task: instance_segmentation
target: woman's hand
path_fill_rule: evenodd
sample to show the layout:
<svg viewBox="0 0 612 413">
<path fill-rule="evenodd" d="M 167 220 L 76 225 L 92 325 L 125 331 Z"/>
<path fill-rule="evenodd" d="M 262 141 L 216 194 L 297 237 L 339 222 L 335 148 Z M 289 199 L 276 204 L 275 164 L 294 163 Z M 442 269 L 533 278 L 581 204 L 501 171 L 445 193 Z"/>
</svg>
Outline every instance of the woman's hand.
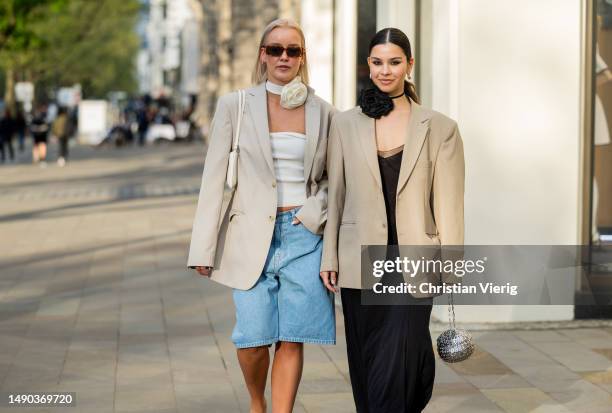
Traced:
<svg viewBox="0 0 612 413">
<path fill-rule="evenodd" d="M 297 216 L 294 216 L 293 221 L 292 219 L 292 224 L 295 225 L 297 225 L 301 223 L 301 222 Z"/>
<path fill-rule="evenodd" d="M 322 271 L 321 273 L 320 271 L 320 276 L 325 286 L 328 290 L 332 292 L 337 293 L 339 290 L 337 286 L 337 272 L 333 271 Z"/>
<path fill-rule="evenodd" d="M 213 267 L 207 266 L 196 266 L 195 268 L 198 273 L 203 276 L 210 277 Z"/>
</svg>

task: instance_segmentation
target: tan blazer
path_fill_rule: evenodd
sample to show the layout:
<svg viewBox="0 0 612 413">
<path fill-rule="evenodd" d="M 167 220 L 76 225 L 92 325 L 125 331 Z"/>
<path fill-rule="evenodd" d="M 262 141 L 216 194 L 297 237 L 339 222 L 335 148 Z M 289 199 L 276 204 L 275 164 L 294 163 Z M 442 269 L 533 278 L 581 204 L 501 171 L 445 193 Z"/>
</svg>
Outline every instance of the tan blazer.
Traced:
<svg viewBox="0 0 612 413">
<path fill-rule="evenodd" d="M 328 218 L 324 234 L 324 246 L 321 271 L 337 271 L 340 287 L 361 288 L 360 259 L 361 245 L 385 245 L 387 241 L 387 221 L 375 140 L 375 122 L 357 107 L 336 115 L 333 120 L 329 138 L 327 166 L 329 179 Z M 397 189 L 396 208 L 396 222 L 399 245 L 462 245 L 464 238 L 463 198 L 464 194 L 464 164 L 463 145 L 456 122 L 439 113 L 412 102 L 412 112 L 406 136 Z"/>
<path fill-rule="evenodd" d="M 246 290 L 253 286 L 263 270 L 274 230 L 277 205 L 277 192 L 269 131 L 265 82 L 246 90 L 246 105 L 241 127 L 237 184 L 231 203 L 225 185 L 229 155 L 238 114 L 238 93 L 234 92 L 219 98 L 210 131 L 210 143 L 205 162 L 196 213 L 194 221 L 187 266 L 214 266 L 211 279 L 233 288 Z M 304 226 L 313 233 L 322 234 L 327 214 L 327 178 L 325 171 L 328 132 L 334 107 L 315 95 L 313 89 L 309 88 L 305 109 L 305 123 L 307 139 L 305 151 L 304 166 L 307 199 L 297 215 Z"/>
</svg>

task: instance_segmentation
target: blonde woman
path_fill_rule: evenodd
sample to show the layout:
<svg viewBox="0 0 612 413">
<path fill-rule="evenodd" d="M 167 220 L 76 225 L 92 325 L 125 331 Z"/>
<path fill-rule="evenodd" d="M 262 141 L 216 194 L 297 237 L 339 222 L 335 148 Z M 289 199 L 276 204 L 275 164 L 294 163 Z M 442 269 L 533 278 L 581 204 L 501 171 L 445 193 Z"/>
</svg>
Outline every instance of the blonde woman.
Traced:
<svg viewBox="0 0 612 413">
<path fill-rule="evenodd" d="M 268 346 L 275 345 L 271 376 L 273 412 L 292 412 L 303 365 L 303 343 L 335 344 L 335 319 L 332 293 L 326 290 L 319 277 L 323 232 L 327 211 L 327 178 L 325 173 L 327 134 L 334 109 L 307 87 L 308 75 L 304 34 L 296 23 L 280 19 L 269 24 L 262 35 L 253 76 L 254 86 L 246 90 L 246 105 L 242 117 L 239 147 L 237 186 L 229 203 L 225 185 L 229 156 L 238 118 L 238 97 L 235 92 L 219 99 L 210 134 L 210 145 L 206 158 L 189 254 L 188 265 L 204 276 L 232 288 L 237 320 L 231 338 L 237 348 L 238 359 L 251 397 L 251 412 L 266 412 L 264 393 L 270 361 Z"/>
</svg>

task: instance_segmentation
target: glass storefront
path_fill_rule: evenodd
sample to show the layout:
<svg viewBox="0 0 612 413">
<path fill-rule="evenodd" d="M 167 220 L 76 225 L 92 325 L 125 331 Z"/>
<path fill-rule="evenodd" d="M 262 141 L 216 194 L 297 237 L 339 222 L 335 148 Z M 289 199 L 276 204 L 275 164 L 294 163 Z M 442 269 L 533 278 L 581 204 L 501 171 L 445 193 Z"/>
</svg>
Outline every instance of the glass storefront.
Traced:
<svg viewBox="0 0 612 413">
<path fill-rule="evenodd" d="M 612 0 L 586 0 L 568 3 L 555 16 L 555 23 L 567 28 L 563 42 L 568 47 L 550 49 L 550 42 L 558 41 L 558 37 L 551 34 L 532 42 L 530 37 L 539 30 L 534 21 L 535 11 L 513 14 L 514 9 L 488 3 L 486 7 L 455 1 L 434 2 L 411 0 L 412 12 L 399 1 L 354 0 L 357 12 L 356 37 L 356 93 L 368 85 L 367 46 L 377 28 L 402 24 L 412 43 L 416 61 L 414 75 L 422 103 L 452 117 L 460 116 L 467 143 L 478 156 L 470 159 L 472 171 L 481 171 L 491 167 L 485 153 L 498 156 L 497 165 L 512 165 L 515 156 L 522 156 L 520 141 L 527 145 L 537 138 L 542 151 L 527 159 L 525 169 L 541 170 L 543 175 L 527 185 L 501 190 L 500 183 L 512 183 L 517 177 L 500 169 L 495 171 L 496 186 L 488 186 L 491 174 L 471 173 L 470 215 L 482 205 L 491 205 L 491 199 L 497 199 L 507 217 L 491 216 L 504 230 L 494 239 L 520 243 L 549 241 L 554 244 L 578 243 L 591 246 L 585 269 L 598 284 L 597 288 L 612 288 L 612 269 L 592 264 L 600 246 L 612 244 Z M 612 318 L 612 306 L 595 306 L 582 300 L 580 287 L 576 286 L 574 318 Z M 490 228 L 471 218 L 470 236 L 476 239 L 491 239 Z M 520 100 L 509 85 L 516 81 L 538 86 L 523 90 L 526 101 Z M 509 128 L 490 134 L 501 125 L 507 125 L 507 115 L 519 119 L 521 135 Z M 555 188 L 549 197 L 538 197 L 538 181 L 554 182 Z M 543 61 L 552 67 L 564 61 L 569 65 L 550 76 L 542 76 Z M 558 119 L 554 124 L 544 126 L 548 134 L 542 137 L 540 119 L 530 118 L 530 112 L 542 114 L 542 119 Z M 523 32 L 511 34 L 507 20 L 526 25 Z M 499 53 L 499 46 L 512 51 L 510 66 Z M 466 104 L 468 91 L 478 91 L 471 104 Z M 582 115 L 589 126 L 578 136 Z M 528 198 L 530 207 L 525 210 L 517 200 Z M 487 97 L 498 105 L 494 108 L 486 106 Z M 588 80 L 580 91 L 579 76 Z M 486 109 L 488 116 L 483 118 L 477 108 Z M 588 31 L 580 49 L 579 36 Z M 581 9 L 589 12 L 579 17 L 575 12 Z M 588 64 L 582 73 L 579 67 L 585 60 Z M 498 25 L 488 24 L 507 17 Z M 558 206 L 559 215 L 550 214 Z M 548 82 L 560 86 L 551 89 Z M 578 205 L 582 197 L 582 207 L 560 204 Z M 570 100 L 561 104 L 564 95 Z M 579 102 L 586 103 L 581 112 Z M 513 219 L 518 225 L 508 225 Z M 562 144 L 555 150 L 556 141 Z M 538 50 L 547 51 L 543 56 Z"/>
<path fill-rule="evenodd" d="M 592 127 L 586 129 L 585 138 L 587 142 L 585 157 L 587 157 L 585 172 L 590 179 L 588 183 L 591 189 L 589 206 L 591 211 L 584 219 L 583 225 L 588 228 L 589 238 L 585 243 L 590 243 L 589 253 L 585 260 L 591 289 L 601 291 L 609 291 L 612 284 L 612 268 L 606 265 L 598 264 L 600 256 L 607 253 L 607 246 L 612 245 L 612 147 L 611 138 L 612 112 L 612 30 L 612 0 L 592 0 L 587 3 L 588 17 L 592 26 L 587 25 L 586 37 L 593 40 L 587 42 L 587 50 L 591 50 L 586 57 L 593 64 L 585 66 L 592 69 L 585 83 L 591 92 L 586 94 L 587 122 L 591 122 Z M 575 319 L 600 318 L 612 318 L 612 305 L 589 305 L 588 301 L 583 301 L 583 292 L 580 288 L 576 293 Z"/>
<path fill-rule="evenodd" d="M 361 90 L 365 89 L 371 85 L 369 78 L 369 68 L 367 62 L 369 44 L 376 31 L 376 20 L 377 16 L 376 11 L 376 0 L 358 0 L 358 5 L 357 17 L 358 21 L 357 30 L 357 57 L 356 68 L 357 72 L 356 79 L 356 96 L 358 97 Z"/>
<path fill-rule="evenodd" d="M 594 73 L 595 93 L 593 109 L 594 124 L 593 131 L 593 156 L 592 225 L 592 242 L 596 245 L 603 243 L 612 243 L 612 149 L 610 128 L 612 121 L 612 71 L 610 67 L 612 63 L 612 0 L 599 0 L 596 4 L 596 23 L 594 52 L 595 56 Z"/>
</svg>

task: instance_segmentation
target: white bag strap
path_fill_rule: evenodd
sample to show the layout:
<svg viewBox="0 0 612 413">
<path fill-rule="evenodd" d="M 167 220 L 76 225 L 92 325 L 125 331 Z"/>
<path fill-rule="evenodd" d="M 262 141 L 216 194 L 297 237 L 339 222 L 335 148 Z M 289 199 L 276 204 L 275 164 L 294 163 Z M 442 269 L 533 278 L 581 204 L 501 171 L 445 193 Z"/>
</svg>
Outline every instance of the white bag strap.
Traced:
<svg viewBox="0 0 612 413">
<path fill-rule="evenodd" d="M 241 126 L 244 109 L 245 103 L 245 90 L 238 90 L 239 95 L 238 116 L 236 133 L 233 142 L 232 151 L 239 151 L 239 142 Z"/>
</svg>

